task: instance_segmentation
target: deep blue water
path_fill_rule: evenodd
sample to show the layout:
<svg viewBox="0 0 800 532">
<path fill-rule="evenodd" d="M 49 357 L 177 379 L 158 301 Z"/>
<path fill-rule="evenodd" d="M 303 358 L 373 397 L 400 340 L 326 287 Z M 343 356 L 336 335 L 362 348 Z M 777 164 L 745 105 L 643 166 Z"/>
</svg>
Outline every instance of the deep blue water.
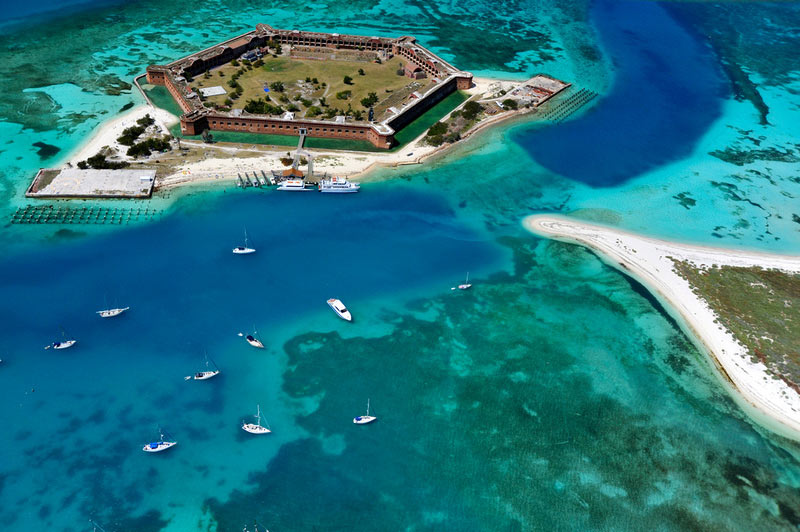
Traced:
<svg viewBox="0 0 800 532">
<path fill-rule="evenodd" d="M 592 9 L 592 16 L 603 46 L 612 59 L 616 69 L 613 89 L 592 110 L 576 119 L 558 125 L 524 131 L 515 138 L 542 166 L 562 175 L 594 186 L 612 186 L 689 154 L 698 139 L 720 114 L 721 104 L 728 91 L 710 50 L 671 18 L 663 7 L 653 2 L 599 0 Z"/>
</svg>

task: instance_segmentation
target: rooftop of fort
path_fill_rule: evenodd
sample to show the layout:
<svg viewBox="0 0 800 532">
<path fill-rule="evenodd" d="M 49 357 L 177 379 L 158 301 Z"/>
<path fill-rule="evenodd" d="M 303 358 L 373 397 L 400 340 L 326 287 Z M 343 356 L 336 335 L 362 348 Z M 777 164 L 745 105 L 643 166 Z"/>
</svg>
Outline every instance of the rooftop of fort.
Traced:
<svg viewBox="0 0 800 532">
<path fill-rule="evenodd" d="M 206 130 L 221 130 L 296 135 L 300 128 L 306 129 L 309 136 L 365 140 L 381 148 L 392 147 L 394 134 L 452 92 L 472 86 L 472 74 L 458 69 L 408 36 L 393 38 L 276 29 L 259 23 L 253 30 L 165 65 L 152 65 L 147 68 L 147 81 L 152 84 L 165 86 L 182 110 L 181 131 L 183 135 L 197 135 Z M 364 94 L 357 92 L 368 86 L 374 90 Z M 352 76 L 342 74 L 344 68 L 352 69 Z M 233 92 L 218 84 L 227 84 Z M 277 96 L 281 99 L 275 102 L 270 96 Z M 240 60 L 245 68 L 237 69 Z M 301 79 L 289 79 L 293 75 Z"/>
</svg>

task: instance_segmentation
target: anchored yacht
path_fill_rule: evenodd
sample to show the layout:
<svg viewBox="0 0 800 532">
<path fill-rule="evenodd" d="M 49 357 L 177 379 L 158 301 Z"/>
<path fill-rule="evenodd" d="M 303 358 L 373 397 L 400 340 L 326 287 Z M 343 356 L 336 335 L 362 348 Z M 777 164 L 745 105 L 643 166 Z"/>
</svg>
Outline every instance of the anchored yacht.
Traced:
<svg viewBox="0 0 800 532">
<path fill-rule="evenodd" d="M 367 424 L 376 421 L 377 417 L 369 415 L 369 411 L 370 405 L 368 398 L 367 408 L 367 412 L 365 416 L 356 416 L 353 420 L 353 424 Z"/>
<path fill-rule="evenodd" d="M 328 305 L 330 306 L 339 317 L 347 321 L 352 321 L 352 317 L 349 311 L 342 302 L 338 299 L 331 298 L 327 300 Z"/>
<path fill-rule="evenodd" d="M 147 452 L 152 453 L 160 452 L 168 449 L 176 445 L 178 441 L 171 441 L 165 440 L 163 430 L 160 434 L 160 438 L 159 441 L 152 442 L 147 444 L 143 447 L 143 451 Z"/>
<path fill-rule="evenodd" d="M 50 345 L 45 347 L 45 349 L 66 349 L 71 347 L 78 341 L 74 340 L 65 340 L 67 341 L 54 342 Z"/>
<path fill-rule="evenodd" d="M 323 193 L 353 193 L 358 192 L 360 188 L 360 184 L 358 183 L 349 182 L 346 178 L 338 177 L 333 177 L 330 179 L 325 179 L 320 181 L 318 187 L 319 191 Z"/>
<path fill-rule="evenodd" d="M 245 242 L 243 246 L 237 246 L 231 251 L 235 254 L 249 254 L 253 253 L 257 250 L 248 246 L 248 239 L 246 229 L 245 231 Z"/>
<path fill-rule="evenodd" d="M 261 424 L 260 405 L 257 405 L 257 414 L 253 417 L 257 418 L 257 424 L 249 423 L 242 423 L 242 429 L 249 433 L 256 434 L 264 434 L 271 433 L 271 430 L 267 427 L 262 426 Z"/>
<path fill-rule="evenodd" d="M 123 308 L 108 309 L 95 312 L 100 315 L 100 317 L 104 318 L 108 318 L 117 316 L 128 310 L 131 307 L 127 307 Z"/>
</svg>

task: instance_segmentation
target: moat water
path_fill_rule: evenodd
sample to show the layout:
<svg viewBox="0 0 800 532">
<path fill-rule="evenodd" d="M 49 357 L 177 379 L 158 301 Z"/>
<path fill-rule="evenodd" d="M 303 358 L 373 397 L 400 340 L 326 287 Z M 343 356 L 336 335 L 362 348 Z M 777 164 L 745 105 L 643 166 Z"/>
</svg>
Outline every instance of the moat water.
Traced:
<svg viewBox="0 0 800 532">
<path fill-rule="evenodd" d="M 91 530 L 90 518 L 110 531 L 237 531 L 255 522 L 271 530 L 790 530 L 800 525 L 800 447 L 759 427 L 736 406 L 701 353 L 644 290 L 581 248 L 537 239 L 523 231 L 519 220 L 530 212 L 556 212 L 679 240 L 793 253 L 800 251 L 798 77 L 792 57 L 797 47 L 797 4 L 670 4 L 629 2 L 545 2 L 523 7 L 493 3 L 357 2 L 304 5 L 228 1 L 158 3 L 147 0 L 57 16 L 41 13 L 16 21 L 0 37 L 0 225 L 0 424 L 0 519 L 4 530 Z M 149 203 L 162 212 L 153 222 L 116 226 L 21 226 L 8 223 L 34 170 L 62 162 L 94 128 L 140 98 L 125 84 L 149 63 L 160 63 L 265 21 L 277 27 L 296 27 L 299 17 L 309 29 L 384 35 L 411 34 L 455 64 L 476 74 L 520 78 L 543 71 L 601 93 L 591 108 L 556 127 L 522 123 L 491 130 L 427 166 L 380 170 L 383 179 L 349 198 L 283 194 L 215 185 L 178 191 Z M 259 405 L 274 433 L 252 438 L 238 427 Z M 140 448 L 155 436 L 162 425 L 180 444 L 166 453 L 148 456 Z M 182 380 L 202 366 L 206 352 L 223 371 L 207 383 Z M 337 319 L 324 303 L 328 297 L 342 298 L 355 315 L 352 325 Z M 133 307 L 118 319 L 102 320 L 93 313 L 108 303 Z M 258 252 L 246 258 L 231 255 L 245 228 Z M 257 352 L 236 335 L 256 327 L 267 347 Z M 67 351 L 43 350 L 63 332 L 79 340 Z M 354 427 L 368 397 L 378 423 Z M 469 271 L 475 287 L 466 293 L 449 290 Z M 53 41 L 59 43 L 64 61 L 52 62 Z"/>
</svg>

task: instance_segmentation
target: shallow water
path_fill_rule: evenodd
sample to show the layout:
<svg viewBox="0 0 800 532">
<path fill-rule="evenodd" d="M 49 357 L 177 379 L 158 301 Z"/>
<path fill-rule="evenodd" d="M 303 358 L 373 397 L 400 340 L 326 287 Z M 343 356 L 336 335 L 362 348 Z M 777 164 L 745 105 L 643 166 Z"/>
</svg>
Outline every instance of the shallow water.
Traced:
<svg viewBox="0 0 800 532">
<path fill-rule="evenodd" d="M 0 37 L 1 133 L 0 216 L 7 220 L 36 168 L 61 161 L 93 127 L 139 97 L 123 84 L 144 68 L 265 21 L 281 28 L 303 17 L 308 28 L 394 36 L 401 26 L 460 67 L 485 75 L 521 78 L 542 71 L 603 93 L 590 110 L 559 126 L 507 125 L 479 136 L 425 167 L 381 170 L 375 177 L 395 181 L 365 185 L 360 195 L 340 198 L 237 189 L 217 184 L 174 192 L 152 202 L 162 212 L 152 223 L 109 226 L 4 226 L 0 234 L 0 359 L 0 515 L 6 530 L 87 530 L 90 516 L 110 531 L 240 530 L 254 521 L 273 530 L 743 530 L 784 530 L 799 526 L 800 447 L 757 427 L 730 399 L 710 365 L 645 291 L 580 248 L 540 240 L 523 231 L 518 221 L 530 212 L 560 212 L 665 237 L 794 253 L 800 248 L 797 212 L 797 76 L 787 59 L 761 66 L 722 35 L 701 36 L 721 12 L 730 24 L 756 6 L 727 4 L 709 12 L 702 6 L 629 2 L 517 4 L 398 2 L 266 6 L 244 1 L 160 4 L 142 1 L 124 7 L 88 11 L 50 26 L 54 41 L 63 42 L 65 61 L 45 63 L 50 50 L 26 31 Z M 752 103 L 726 88 L 724 61 L 741 61 L 770 110 L 767 126 Z M 699 82 L 684 107 L 676 104 L 664 72 L 696 75 Z M 274 433 L 252 439 L 238 427 L 259 405 Z M 180 444 L 161 456 L 140 452 L 162 425 Z M 182 377 L 202 368 L 205 352 L 223 369 L 218 379 L 186 383 Z M 765 21 L 738 27 L 737 42 L 764 45 Z M 323 302 L 330 296 L 342 298 L 356 315 L 353 325 L 339 321 Z M 792 28 L 796 8 L 768 6 L 771 23 Z M 68 351 L 42 350 L 63 331 L 80 342 Z M 246 229 L 258 253 L 246 258 L 231 255 Z M 599 160 L 591 140 L 599 136 L 619 153 L 613 160 Z M 257 328 L 268 349 L 257 352 L 236 335 Z M 101 320 L 93 312 L 115 304 L 133 307 L 118 319 Z M 353 426 L 368 397 L 379 421 L 369 426 Z M 791 50 L 798 38 L 789 31 L 773 33 L 776 50 Z M 450 290 L 468 271 L 476 286 L 466 292 Z M 626 75 L 653 90 L 631 92 Z M 638 68 L 643 64 L 664 64 L 665 71 Z M 58 147 L 40 154 L 35 141 Z M 629 136 L 615 135 L 624 121 Z M 642 39 L 655 32 L 670 39 Z"/>
</svg>

